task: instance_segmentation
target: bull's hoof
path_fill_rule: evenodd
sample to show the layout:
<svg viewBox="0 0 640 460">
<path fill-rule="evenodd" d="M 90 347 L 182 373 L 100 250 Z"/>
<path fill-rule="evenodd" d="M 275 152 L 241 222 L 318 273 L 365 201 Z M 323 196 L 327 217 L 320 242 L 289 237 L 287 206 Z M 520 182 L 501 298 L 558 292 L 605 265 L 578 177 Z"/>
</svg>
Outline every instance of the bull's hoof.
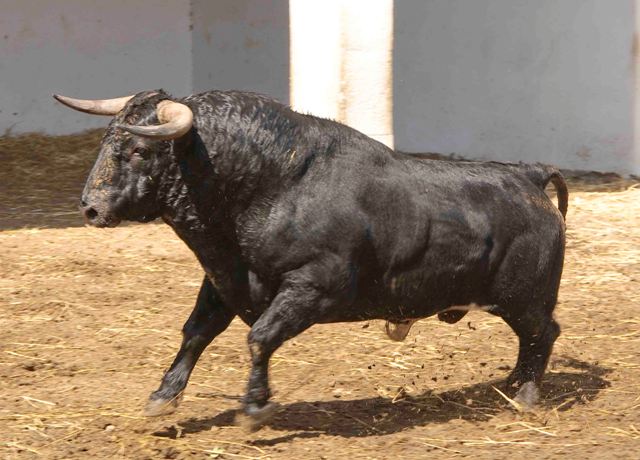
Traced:
<svg viewBox="0 0 640 460">
<path fill-rule="evenodd" d="M 170 400 L 160 398 L 156 399 L 150 398 L 148 402 L 143 411 L 144 416 L 152 417 L 170 414 L 176 410 L 180 403 L 182 399 L 182 393 Z"/>
<path fill-rule="evenodd" d="M 520 405 L 523 410 L 532 410 L 538 402 L 540 398 L 539 388 L 533 381 L 529 381 L 521 385 L 514 399 L 514 401 Z"/>
<path fill-rule="evenodd" d="M 263 427 L 278 410 L 280 406 L 278 403 L 270 402 L 261 407 L 257 407 L 256 405 L 252 404 L 245 406 L 243 410 L 236 413 L 235 422 L 237 425 L 249 432 L 254 432 Z"/>
</svg>

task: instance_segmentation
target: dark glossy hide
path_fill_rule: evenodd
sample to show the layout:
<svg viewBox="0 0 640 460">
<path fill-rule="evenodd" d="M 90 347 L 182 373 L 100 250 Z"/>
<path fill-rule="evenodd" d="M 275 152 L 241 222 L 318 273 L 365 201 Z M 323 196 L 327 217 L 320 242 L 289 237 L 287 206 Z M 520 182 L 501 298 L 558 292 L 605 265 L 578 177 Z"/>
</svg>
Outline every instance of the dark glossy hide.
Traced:
<svg viewBox="0 0 640 460">
<path fill-rule="evenodd" d="M 161 216 L 195 253 L 207 275 L 196 307 L 185 329 L 184 345 L 159 390 L 151 398 L 156 414 L 159 402 L 176 401 L 200 353 L 236 314 L 252 327 L 249 337 L 253 365 L 245 407 L 246 413 L 260 421 L 268 399 L 267 366 L 270 355 L 284 341 L 316 323 L 381 319 L 395 321 L 431 316 L 453 306 L 473 303 L 486 306 L 506 320 L 521 339 L 519 361 L 509 383 L 539 382 L 559 329 L 552 317 L 562 270 L 565 241 L 563 216 L 544 193 L 544 186 L 551 180 L 557 186 L 560 209 L 566 213 L 566 186 L 556 169 L 541 165 L 511 165 L 492 162 L 447 161 L 431 160 L 398 153 L 355 130 L 335 122 L 295 112 L 270 99 L 250 93 L 213 91 L 176 100 L 189 106 L 194 114 L 194 128 L 181 139 L 166 142 L 142 139 L 117 128 L 119 123 L 156 124 L 154 105 L 169 96 L 160 90 L 138 94 L 113 121 L 104 138 L 101 152 L 82 197 L 90 220 L 98 226 L 114 225 L 122 219 L 146 221 Z M 446 321 L 462 316 L 442 313 Z"/>
</svg>

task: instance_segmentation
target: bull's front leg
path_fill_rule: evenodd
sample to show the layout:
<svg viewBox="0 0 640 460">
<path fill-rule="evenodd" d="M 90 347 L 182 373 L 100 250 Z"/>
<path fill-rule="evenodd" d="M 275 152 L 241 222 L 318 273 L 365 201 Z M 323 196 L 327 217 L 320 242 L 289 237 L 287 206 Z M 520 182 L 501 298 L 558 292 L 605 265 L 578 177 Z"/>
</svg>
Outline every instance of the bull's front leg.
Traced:
<svg viewBox="0 0 640 460">
<path fill-rule="evenodd" d="M 179 351 L 171 366 L 166 372 L 163 378 L 159 389 L 152 393 L 144 411 L 146 416 L 157 416 L 173 412 L 179 404 L 191 373 L 200 355 L 213 339 L 227 328 L 235 315 L 229 308 L 225 307 L 217 291 L 207 277 L 205 277 L 200 289 L 194 309 L 183 327 L 183 340 Z"/>
<path fill-rule="evenodd" d="M 277 406 L 268 401 L 271 395 L 269 386 L 268 371 L 270 357 L 285 341 L 301 333 L 329 313 L 336 304 L 334 299 L 320 290 L 319 283 L 313 283 L 313 270 L 307 267 L 290 275 L 268 308 L 253 325 L 248 337 L 248 343 L 252 362 L 247 391 L 244 401 L 243 414 L 238 414 L 237 422 L 251 430 L 259 429 L 276 410 Z"/>
</svg>

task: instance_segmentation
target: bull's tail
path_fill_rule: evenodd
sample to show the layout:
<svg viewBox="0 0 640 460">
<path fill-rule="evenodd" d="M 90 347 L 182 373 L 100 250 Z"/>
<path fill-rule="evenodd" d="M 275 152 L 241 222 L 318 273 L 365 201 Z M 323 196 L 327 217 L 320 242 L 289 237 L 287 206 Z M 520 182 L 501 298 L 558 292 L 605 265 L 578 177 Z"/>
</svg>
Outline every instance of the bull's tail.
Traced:
<svg viewBox="0 0 640 460">
<path fill-rule="evenodd" d="M 545 189 L 549 182 L 553 183 L 556 190 L 558 204 L 558 208 L 564 219 L 565 219 L 568 208 L 568 191 L 566 181 L 558 169 L 548 165 L 536 164 L 534 165 L 527 165 L 523 170 L 524 173 L 532 182 L 543 190 Z"/>
</svg>

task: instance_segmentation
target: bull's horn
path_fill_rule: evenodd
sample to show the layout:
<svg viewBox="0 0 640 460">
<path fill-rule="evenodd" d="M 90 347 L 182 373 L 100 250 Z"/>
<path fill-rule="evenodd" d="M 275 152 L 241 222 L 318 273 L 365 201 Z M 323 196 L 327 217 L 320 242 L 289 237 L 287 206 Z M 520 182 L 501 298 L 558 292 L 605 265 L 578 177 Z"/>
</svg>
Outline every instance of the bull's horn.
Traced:
<svg viewBox="0 0 640 460">
<path fill-rule="evenodd" d="M 76 99 L 54 94 L 53 97 L 63 104 L 71 108 L 82 112 L 99 115 L 106 115 L 113 116 L 123 109 L 125 105 L 134 95 L 111 99 L 95 100 L 90 100 Z"/>
<path fill-rule="evenodd" d="M 143 126 L 123 124 L 118 126 L 133 134 L 155 139 L 164 140 L 176 139 L 187 133 L 191 129 L 193 122 L 193 114 L 190 108 L 186 105 L 168 100 L 164 100 L 159 102 L 156 109 L 158 119 L 163 124 L 152 126 Z"/>
</svg>

